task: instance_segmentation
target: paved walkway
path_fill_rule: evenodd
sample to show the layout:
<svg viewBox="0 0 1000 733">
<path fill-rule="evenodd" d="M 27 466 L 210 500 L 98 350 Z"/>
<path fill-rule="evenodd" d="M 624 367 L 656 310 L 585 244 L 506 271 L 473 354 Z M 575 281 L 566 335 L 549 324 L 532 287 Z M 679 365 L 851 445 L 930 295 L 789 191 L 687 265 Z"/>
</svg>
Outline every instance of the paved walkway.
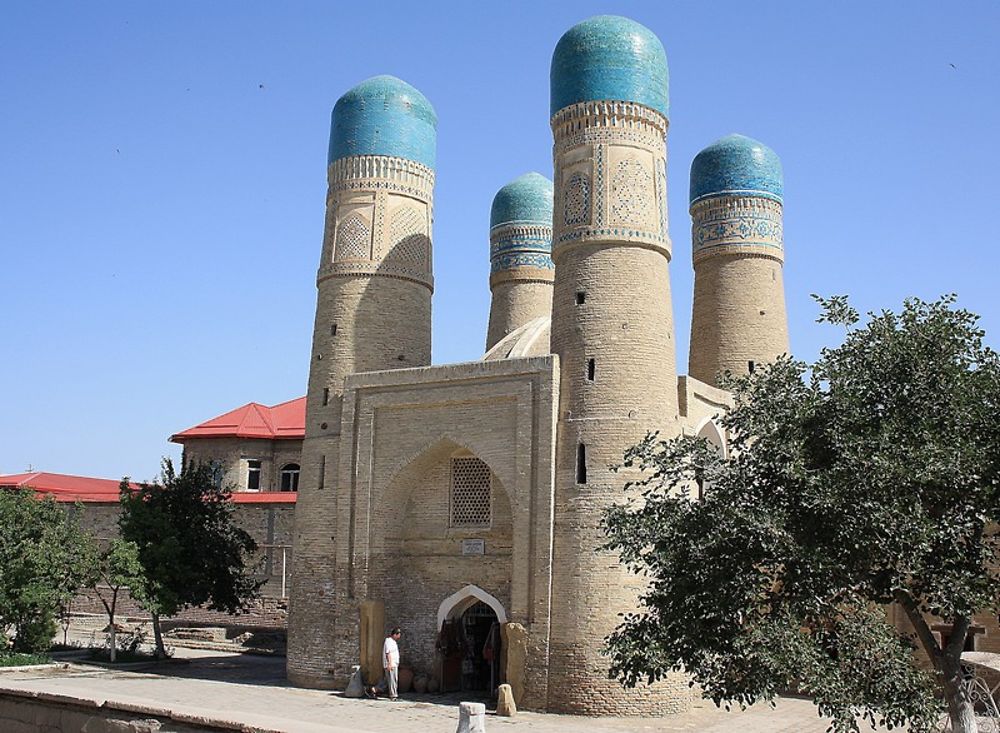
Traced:
<svg viewBox="0 0 1000 733">
<path fill-rule="evenodd" d="M 64 667 L 0 670 L 0 691 L 7 689 L 60 694 L 91 701 L 110 701 L 176 711 L 195 716 L 232 721 L 271 730 L 292 733 L 454 733 L 457 722 L 457 699 L 444 702 L 439 697 L 413 696 L 394 702 L 345 699 L 336 693 L 289 687 L 284 677 L 284 659 L 177 649 L 178 660 L 128 671 L 75 664 Z M 746 711 L 726 713 L 707 703 L 687 714 L 657 719 L 593 718 L 522 712 L 512 719 L 488 715 L 487 730 L 508 733 L 598 733 L 695 731 L 702 733 L 824 733 L 829 724 L 818 716 L 810 701 L 788 698 L 779 700 L 776 708 L 760 705 Z"/>
</svg>

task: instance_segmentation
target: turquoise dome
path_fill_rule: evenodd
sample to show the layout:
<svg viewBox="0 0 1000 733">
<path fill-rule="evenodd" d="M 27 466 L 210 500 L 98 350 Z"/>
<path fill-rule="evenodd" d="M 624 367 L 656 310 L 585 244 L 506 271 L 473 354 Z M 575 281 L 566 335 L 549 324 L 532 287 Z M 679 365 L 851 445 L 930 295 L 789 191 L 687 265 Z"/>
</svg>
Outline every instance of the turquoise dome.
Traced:
<svg viewBox="0 0 1000 733">
<path fill-rule="evenodd" d="M 783 174 L 780 160 L 773 150 L 756 140 L 739 134 L 733 134 L 722 138 L 698 153 L 691 166 L 690 179 L 690 203 L 705 196 L 729 193 L 766 196 L 781 201 L 783 196 Z"/>
<path fill-rule="evenodd" d="M 553 182 L 535 171 L 521 176 L 501 188 L 494 197 L 491 208 L 490 227 L 515 222 L 528 222 L 552 226 L 553 204 Z"/>
<path fill-rule="evenodd" d="M 554 114 L 565 107 L 578 102 L 605 100 L 619 100 L 641 103 L 669 117 L 669 77 L 666 55 L 662 43 L 649 29 L 627 18 L 603 14 L 586 20 L 568 30 L 557 43 L 552 59 L 550 74 L 550 114 Z"/>
<path fill-rule="evenodd" d="M 437 118 L 433 107 L 424 95 L 412 86 L 393 76 L 381 75 L 362 82 L 344 94 L 335 104 L 332 115 L 328 162 L 355 155 L 381 155 L 405 158 L 433 168 L 435 163 Z"/>
</svg>

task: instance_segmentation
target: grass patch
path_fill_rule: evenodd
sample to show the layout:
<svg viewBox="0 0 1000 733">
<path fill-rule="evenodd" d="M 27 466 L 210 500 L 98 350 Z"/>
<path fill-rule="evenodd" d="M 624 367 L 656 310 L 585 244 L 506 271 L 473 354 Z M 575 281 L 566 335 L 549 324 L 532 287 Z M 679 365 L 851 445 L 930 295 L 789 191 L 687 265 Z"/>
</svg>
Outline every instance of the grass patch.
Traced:
<svg viewBox="0 0 1000 733">
<path fill-rule="evenodd" d="M 11 667 L 43 664 L 47 664 L 51 662 L 51 658 L 45 654 L 0 652 L 0 667 Z"/>
</svg>

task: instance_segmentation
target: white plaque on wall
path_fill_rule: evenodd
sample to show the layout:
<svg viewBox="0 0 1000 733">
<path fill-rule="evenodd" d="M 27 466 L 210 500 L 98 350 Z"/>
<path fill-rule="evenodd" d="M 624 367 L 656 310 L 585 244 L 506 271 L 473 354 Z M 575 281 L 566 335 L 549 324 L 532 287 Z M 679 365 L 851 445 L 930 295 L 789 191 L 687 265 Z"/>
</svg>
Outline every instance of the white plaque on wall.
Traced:
<svg viewBox="0 0 1000 733">
<path fill-rule="evenodd" d="M 485 555 L 485 540 L 481 539 L 466 539 L 461 541 L 461 555 Z"/>
</svg>

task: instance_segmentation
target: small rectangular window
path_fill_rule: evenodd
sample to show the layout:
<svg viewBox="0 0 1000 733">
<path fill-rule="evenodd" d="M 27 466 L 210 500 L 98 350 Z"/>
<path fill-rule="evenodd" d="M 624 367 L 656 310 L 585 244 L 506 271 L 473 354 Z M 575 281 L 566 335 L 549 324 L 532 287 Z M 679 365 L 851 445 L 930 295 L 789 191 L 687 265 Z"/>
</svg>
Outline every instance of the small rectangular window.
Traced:
<svg viewBox="0 0 1000 733">
<path fill-rule="evenodd" d="M 247 466 L 248 468 L 246 490 L 254 492 L 260 491 L 261 479 L 261 460 L 247 460 Z"/>
<path fill-rule="evenodd" d="M 749 374 L 753 374 L 755 370 L 755 362 L 753 361 L 748 361 L 748 372 Z"/>
<path fill-rule="evenodd" d="M 585 303 L 586 297 L 586 293 L 581 291 L 576 293 L 576 304 L 581 305 Z"/>
<path fill-rule="evenodd" d="M 587 366 L 587 377 L 588 381 L 595 381 L 595 375 L 596 367 L 594 358 L 590 358 L 592 359 L 588 359 Z"/>
<path fill-rule="evenodd" d="M 576 483 L 580 485 L 587 483 L 586 450 L 585 445 L 580 443 L 577 450 L 576 473 Z"/>
<path fill-rule="evenodd" d="M 318 489 L 323 489 L 325 486 L 325 466 L 326 462 L 325 455 L 321 455 L 320 460 L 319 472 L 317 486 L 318 484 Z"/>
<path fill-rule="evenodd" d="M 329 388 L 324 388 L 323 391 L 322 405 L 324 406 L 328 405 L 329 401 Z"/>
<path fill-rule="evenodd" d="M 337 334 L 337 324 L 335 323 L 331 325 L 331 329 L 330 332 L 333 337 Z"/>
<path fill-rule="evenodd" d="M 300 468 L 299 464 L 290 463 L 284 466 L 281 471 L 281 477 L 280 490 L 286 492 L 297 492 L 298 488 Z"/>
</svg>

